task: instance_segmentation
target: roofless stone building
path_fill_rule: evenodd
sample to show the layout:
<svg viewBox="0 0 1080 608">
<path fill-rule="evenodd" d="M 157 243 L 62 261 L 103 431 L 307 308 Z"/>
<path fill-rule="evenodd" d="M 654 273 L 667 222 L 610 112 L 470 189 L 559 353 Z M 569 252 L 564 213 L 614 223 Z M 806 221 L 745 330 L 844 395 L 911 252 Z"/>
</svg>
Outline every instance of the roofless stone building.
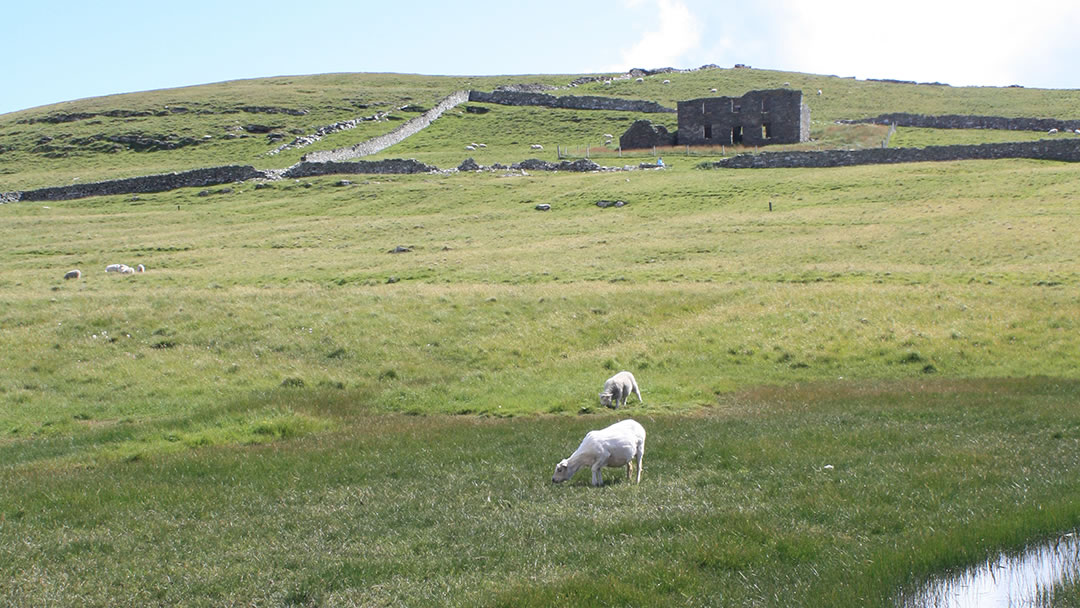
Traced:
<svg viewBox="0 0 1080 608">
<path fill-rule="evenodd" d="M 711 97 L 677 102 L 678 128 L 677 133 L 669 134 L 661 127 L 655 127 L 647 121 L 637 121 L 619 140 L 623 149 L 645 148 L 655 146 L 686 145 L 694 146 L 727 145 L 761 146 L 765 145 L 809 142 L 810 108 L 802 102 L 802 91 L 793 89 L 752 90 L 740 97 Z"/>
<path fill-rule="evenodd" d="M 677 144 L 682 145 L 738 145 L 755 146 L 804 142 L 809 140 L 810 111 L 808 106 L 802 103 L 802 92 L 794 89 L 753 90 L 740 97 L 722 97 L 706 98 L 677 102 L 678 124 Z"/>
</svg>

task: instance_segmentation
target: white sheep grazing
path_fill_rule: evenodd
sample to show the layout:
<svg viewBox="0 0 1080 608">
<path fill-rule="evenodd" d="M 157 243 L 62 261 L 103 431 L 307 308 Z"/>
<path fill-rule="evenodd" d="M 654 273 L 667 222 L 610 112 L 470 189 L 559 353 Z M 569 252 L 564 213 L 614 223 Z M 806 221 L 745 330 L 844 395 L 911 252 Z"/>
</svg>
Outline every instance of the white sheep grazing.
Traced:
<svg viewBox="0 0 1080 608">
<path fill-rule="evenodd" d="M 123 274 L 127 274 L 125 269 L 130 270 L 130 267 L 124 264 L 110 264 L 105 268 L 106 273 L 112 273 L 114 272 Z"/>
<path fill-rule="evenodd" d="M 135 269 L 135 272 L 139 273 L 143 273 L 147 270 L 146 269 L 144 265 L 140 263 Z"/>
<path fill-rule="evenodd" d="M 1054 134 L 1058 133 L 1058 129 L 1056 128 L 1051 128 L 1050 130 L 1049 128 L 1048 134 Z"/>
<path fill-rule="evenodd" d="M 663 84 L 670 84 L 671 81 L 666 79 L 664 81 L 663 79 Z"/>
<path fill-rule="evenodd" d="M 820 89 L 817 90 L 817 95 L 822 95 L 822 90 Z"/>
<path fill-rule="evenodd" d="M 467 145 L 463 148 L 467 151 L 474 151 L 476 148 L 472 145 Z"/>
<path fill-rule="evenodd" d="M 640 77 L 638 77 L 637 79 L 636 77 L 636 82 L 640 83 L 644 82 L 644 78 Z"/>
<path fill-rule="evenodd" d="M 543 150 L 543 146 L 539 144 L 533 144 L 529 147 L 534 150 Z"/>
<path fill-rule="evenodd" d="M 72 269 L 74 270 L 69 271 L 64 275 L 64 279 L 81 279 L 81 270 L 77 269 Z"/>
<path fill-rule="evenodd" d="M 592 469 L 592 486 L 603 486 L 601 470 L 605 467 L 626 467 L 627 479 L 631 480 L 635 461 L 637 470 L 636 483 L 640 483 L 646 434 L 645 430 L 638 422 L 629 419 L 611 425 L 601 430 L 595 430 L 588 432 L 577 450 L 568 458 L 557 464 L 552 480 L 553 484 L 569 480 L 582 466 Z"/>
<path fill-rule="evenodd" d="M 133 274 L 137 271 L 134 268 L 124 265 L 122 269 L 120 271 L 121 274 Z"/>
<path fill-rule="evenodd" d="M 604 391 L 599 394 L 601 404 L 607 407 L 617 408 L 625 404 L 626 400 L 632 392 L 637 394 L 639 402 L 643 402 L 638 385 L 632 373 L 628 371 L 621 371 L 610 378 L 604 383 Z"/>
</svg>

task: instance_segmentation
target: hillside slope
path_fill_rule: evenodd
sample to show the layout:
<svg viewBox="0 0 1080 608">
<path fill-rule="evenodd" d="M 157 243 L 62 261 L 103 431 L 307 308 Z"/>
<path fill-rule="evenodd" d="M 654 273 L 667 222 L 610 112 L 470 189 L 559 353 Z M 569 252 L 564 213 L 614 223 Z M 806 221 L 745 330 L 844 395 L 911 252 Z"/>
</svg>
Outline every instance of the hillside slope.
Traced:
<svg viewBox="0 0 1080 608">
<path fill-rule="evenodd" d="M 0 192 L 234 164 L 253 165 L 260 170 L 294 165 L 306 151 L 349 146 L 387 132 L 454 91 L 464 89 L 490 90 L 506 84 L 540 84 L 565 88 L 574 76 L 435 77 L 389 74 L 338 74 L 258 79 L 87 99 L 0 115 Z M 559 94 L 598 95 L 653 100 L 672 107 L 680 100 L 710 95 L 740 95 L 747 90 L 788 86 L 801 89 L 812 110 L 813 136 L 828 139 L 827 129 L 837 119 L 873 116 L 885 111 L 936 114 L 985 114 L 1080 119 L 1080 92 L 903 84 L 762 70 L 718 68 L 650 76 L 640 83 L 632 79 L 587 82 Z M 636 119 L 647 118 L 674 129 L 675 115 L 667 116 L 487 106 L 488 114 L 473 114 L 459 107 L 428 132 L 385 151 L 379 157 L 412 157 L 444 167 L 455 166 L 467 156 L 463 146 L 476 141 L 488 145 L 476 159 L 483 164 L 516 162 L 537 154 L 528 149 L 533 142 L 546 145 L 542 158 L 554 160 L 556 146 L 602 146 L 605 133 L 618 135 Z M 310 148 L 291 149 L 270 156 L 272 150 L 326 126 L 363 118 L 356 127 L 327 135 Z"/>
</svg>

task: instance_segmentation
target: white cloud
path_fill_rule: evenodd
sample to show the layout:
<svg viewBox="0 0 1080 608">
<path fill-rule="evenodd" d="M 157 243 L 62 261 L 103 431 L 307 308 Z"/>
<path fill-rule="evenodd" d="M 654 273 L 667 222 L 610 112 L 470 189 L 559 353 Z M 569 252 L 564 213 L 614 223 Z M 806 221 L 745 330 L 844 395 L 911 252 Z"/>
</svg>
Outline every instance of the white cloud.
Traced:
<svg viewBox="0 0 1080 608">
<path fill-rule="evenodd" d="M 697 49 L 701 39 L 701 25 L 682 0 L 655 0 L 655 21 L 656 27 L 645 32 L 637 42 L 620 52 L 622 64 L 615 69 L 624 70 L 635 67 L 650 68 L 673 66 L 680 67 L 685 55 Z M 626 5 L 631 8 L 639 8 L 644 4 L 653 4 L 642 0 L 627 0 Z"/>
<path fill-rule="evenodd" d="M 1003 85 L 1017 83 L 1029 86 L 1078 86 L 1068 62 L 1079 46 L 1074 32 L 1080 24 L 1080 7 L 1071 0 L 1029 0 L 1022 6 L 1003 10 L 982 3 L 933 0 L 910 0 L 899 10 L 895 5 L 834 0 L 806 3 L 799 0 L 777 0 L 774 7 L 779 29 L 777 59 L 781 69 L 848 76 L 936 81 L 957 85 Z"/>
</svg>

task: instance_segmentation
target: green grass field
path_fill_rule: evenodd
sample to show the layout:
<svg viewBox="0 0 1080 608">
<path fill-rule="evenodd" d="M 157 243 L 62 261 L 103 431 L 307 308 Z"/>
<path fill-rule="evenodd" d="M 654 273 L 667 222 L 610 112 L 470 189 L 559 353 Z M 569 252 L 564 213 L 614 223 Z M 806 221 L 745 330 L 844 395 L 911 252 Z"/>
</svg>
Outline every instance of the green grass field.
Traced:
<svg viewBox="0 0 1080 608">
<path fill-rule="evenodd" d="M 404 176 L 339 176 L 166 193 L 0 206 L 0 565 L 0 604 L 18 606 L 277 605 L 622 606 L 891 606 L 901 590 L 1004 549 L 1080 527 L 1080 331 L 1080 179 L 1073 165 L 1027 160 L 975 161 L 803 170 L 700 171 L 701 157 L 665 156 L 666 170 L 586 174 L 501 172 Z M 238 120 L 308 128 L 410 103 L 427 107 L 452 90 L 517 82 L 568 83 L 570 76 L 459 78 L 383 75 L 337 75 L 248 81 L 88 100 L 0 116 L 0 191 L 228 163 L 283 166 L 298 159 L 262 156 L 273 145 L 253 136 L 155 152 L 32 151 L 41 138 L 109 129 L 200 134 Z M 712 70 L 573 90 L 666 101 L 790 83 L 807 91 L 821 141 L 872 146 L 880 131 L 838 129 L 821 121 L 899 111 L 1019 115 L 1037 98 L 1051 117 L 1077 118 L 1077 92 L 901 85 L 756 70 Z M 468 153 L 484 164 L 527 159 L 530 144 L 584 143 L 637 117 L 492 106 L 488 114 L 450 113 L 428 130 L 381 154 L 455 167 Z M 628 484 L 611 468 L 597 490 L 582 472 L 569 484 L 550 484 L 554 464 L 571 453 L 586 432 L 630 415 L 649 432 L 642 484 Z M 185 113 L 130 122 L 106 117 L 58 124 L 18 122 L 52 113 L 151 108 L 180 102 L 209 109 L 251 105 L 308 108 L 307 116 Z M 615 413 L 598 405 L 603 380 L 622 368 L 635 372 L 645 399 Z M 898 129 L 891 146 L 1009 140 L 999 132 L 944 132 Z M 394 121 L 336 134 L 316 147 L 350 146 Z M 147 265 L 145 275 L 105 275 L 113 262 Z M 488 143 L 483 156 L 461 149 L 474 140 Z M 623 208 L 598 208 L 600 199 L 625 200 Z M 84 271 L 78 282 L 61 278 L 72 267 Z"/>
</svg>

